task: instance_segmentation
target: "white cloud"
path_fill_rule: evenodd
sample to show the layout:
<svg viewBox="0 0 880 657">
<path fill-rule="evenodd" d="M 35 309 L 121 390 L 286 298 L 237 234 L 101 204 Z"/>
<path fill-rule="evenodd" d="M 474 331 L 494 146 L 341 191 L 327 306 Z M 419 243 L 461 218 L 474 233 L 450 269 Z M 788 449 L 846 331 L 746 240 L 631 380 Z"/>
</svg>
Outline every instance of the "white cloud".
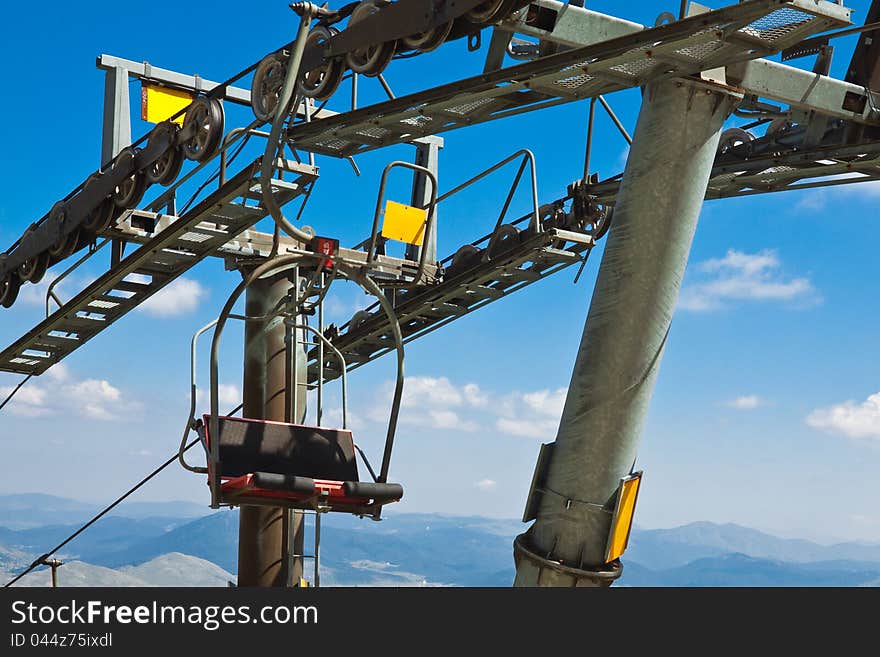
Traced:
<svg viewBox="0 0 880 657">
<path fill-rule="evenodd" d="M 412 376 L 406 378 L 401 405 L 401 423 L 438 429 L 455 429 L 470 432 L 478 430 L 478 423 L 462 415 L 471 409 L 483 407 L 488 403 L 488 397 L 482 392 L 477 384 L 469 383 L 457 388 L 447 377 Z M 369 414 L 370 419 L 379 422 L 387 422 L 387 406 L 377 403 Z M 383 395 L 389 405 L 394 387 L 389 383 L 385 385 Z"/>
<path fill-rule="evenodd" d="M 840 434 L 853 439 L 880 439 L 880 393 L 875 393 L 860 403 L 851 400 L 828 407 L 814 410 L 806 419 L 808 425 L 831 433 Z"/>
<path fill-rule="evenodd" d="M 13 415 L 32 418 L 52 415 L 56 413 L 72 413 L 86 418 L 107 421 L 120 419 L 124 414 L 140 409 L 139 403 L 126 400 L 119 389 L 106 380 L 94 379 L 77 379 L 66 366 L 57 364 L 48 370 L 45 378 L 29 381 L 16 394 L 4 410 Z M 13 391 L 14 386 L 2 386 L 0 390 L 0 398 L 4 398 Z"/>
<path fill-rule="evenodd" d="M 461 391 L 453 385 L 447 377 L 408 377 L 405 382 L 402 403 L 404 407 L 416 407 L 427 405 L 442 407 L 449 406 L 460 406 L 465 402 Z"/>
<path fill-rule="evenodd" d="M 49 286 L 57 280 L 61 272 L 51 268 L 37 285 L 28 283 L 22 286 L 18 295 L 16 303 L 20 304 L 45 308 L 46 302 L 46 296 Z M 66 302 L 95 279 L 95 278 L 75 273 L 64 278 L 53 288 L 53 292 L 62 302 Z M 50 312 L 55 310 L 59 307 L 54 300 L 50 300 Z"/>
<path fill-rule="evenodd" d="M 241 403 L 242 396 L 238 386 L 231 384 L 218 384 L 218 400 L 222 407 L 233 407 Z"/>
<path fill-rule="evenodd" d="M 112 420 L 115 416 L 114 411 L 121 397 L 121 391 L 105 380 L 88 379 L 74 384 L 65 386 L 67 397 L 79 407 L 81 413 L 89 418 L 101 420 Z"/>
<path fill-rule="evenodd" d="M 218 400 L 220 407 L 220 412 L 224 413 L 236 407 L 242 403 L 242 395 L 239 387 L 233 384 L 218 383 Z M 208 385 L 197 389 L 197 413 L 203 407 L 207 407 L 210 402 Z"/>
<path fill-rule="evenodd" d="M 821 299 L 810 280 L 804 277 L 786 278 L 781 271 L 781 263 L 776 251 L 766 250 L 753 254 L 749 254 L 731 249 L 723 258 L 711 259 L 698 264 L 695 268 L 699 280 L 684 287 L 679 302 L 679 307 L 686 310 L 705 312 L 724 308 L 728 303 L 738 301 L 770 301 L 807 304 L 821 303 Z"/>
<path fill-rule="evenodd" d="M 501 417 L 496 420 L 495 425 L 496 429 L 502 433 L 518 437 L 533 438 L 551 443 L 556 434 L 558 427 L 558 420 L 540 419 L 520 419 Z"/>
<path fill-rule="evenodd" d="M 140 305 L 139 309 L 158 317 L 171 317 L 188 313 L 196 309 L 203 298 L 207 296 L 207 289 L 197 281 L 185 278 L 179 278 Z"/>
<path fill-rule="evenodd" d="M 463 419 L 457 412 L 446 409 L 431 409 L 426 412 L 422 419 L 424 422 L 426 419 L 428 425 L 434 428 L 441 429 L 457 429 L 465 431 L 476 431 L 477 427 L 475 422 Z"/>
<path fill-rule="evenodd" d="M 484 492 L 489 492 L 495 490 L 497 486 L 497 482 L 491 479 L 486 478 L 475 483 L 475 487 Z"/>
<path fill-rule="evenodd" d="M 60 362 L 50 367 L 46 372 L 46 375 L 53 380 L 57 382 L 64 382 L 70 380 L 71 376 L 69 368 L 64 363 Z"/>
<path fill-rule="evenodd" d="M 498 432 L 512 436 L 551 440 L 555 435 L 567 392 L 565 388 L 497 395 L 484 391 L 475 383 L 457 385 L 445 377 L 414 376 L 406 379 L 400 417 L 400 423 L 434 429 L 455 429 L 472 433 L 491 425 Z M 388 382 L 383 387 L 382 400 L 372 406 L 365 416 L 372 421 L 381 424 L 386 422 L 393 386 Z"/>
<path fill-rule="evenodd" d="M 542 440 L 551 440 L 555 437 L 567 394 L 567 388 L 559 388 L 555 390 L 546 389 L 538 391 L 523 393 L 516 392 L 505 396 L 497 406 L 498 417 L 495 422 L 496 429 L 503 433 L 519 437 L 536 438 Z"/>
<path fill-rule="evenodd" d="M 767 401 L 756 395 L 745 395 L 727 401 L 726 404 L 729 408 L 740 410 L 752 410 L 762 406 L 766 405 Z"/>
<path fill-rule="evenodd" d="M 482 392 L 477 384 L 469 383 L 463 387 L 463 393 L 466 403 L 474 407 L 481 408 L 486 406 L 489 402 L 488 396 Z"/>
</svg>

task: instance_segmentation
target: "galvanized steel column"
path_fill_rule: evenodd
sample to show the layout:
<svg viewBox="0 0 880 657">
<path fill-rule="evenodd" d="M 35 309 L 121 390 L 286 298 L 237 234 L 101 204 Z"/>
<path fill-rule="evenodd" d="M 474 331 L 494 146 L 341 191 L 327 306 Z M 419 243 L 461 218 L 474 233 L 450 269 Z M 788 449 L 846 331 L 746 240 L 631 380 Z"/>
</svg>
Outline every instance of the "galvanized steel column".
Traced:
<svg viewBox="0 0 880 657">
<path fill-rule="evenodd" d="M 620 478 L 631 471 L 678 296 L 723 123 L 734 107 L 734 96 L 693 83 L 675 79 L 647 86 L 634 140 L 627 163 L 554 448 L 548 467 L 534 525 L 518 540 L 527 550 L 516 549 L 516 586 L 589 586 L 611 583 L 595 576 L 592 571 L 602 569 L 611 519 L 608 505 L 614 498 Z"/>
<path fill-rule="evenodd" d="M 243 391 L 243 417 L 281 421 L 289 421 L 288 391 L 289 360 L 286 347 L 287 328 L 282 317 L 275 317 L 265 322 L 246 322 Z M 279 507 L 249 506 L 240 506 L 238 578 L 238 586 L 281 587 L 288 585 L 293 574 L 297 583 L 302 571 L 300 559 L 298 574 L 289 572 L 290 537 L 296 533 L 289 530 L 287 510 Z M 275 309 L 281 299 L 287 295 L 291 284 L 285 275 L 268 279 L 257 280 L 248 289 L 246 295 L 246 314 L 253 317 L 265 315 Z M 301 515 L 297 513 L 297 520 L 301 523 Z M 304 409 L 305 400 L 303 395 L 302 404 Z"/>
<path fill-rule="evenodd" d="M 101 164 L 102 168 L 115 157 L 124 148 L 132 144 L 131 135 L 129 81 L 128 71 L 121 67 L 115 67 L 106 71 L 105 78 Z"/>
</svg>

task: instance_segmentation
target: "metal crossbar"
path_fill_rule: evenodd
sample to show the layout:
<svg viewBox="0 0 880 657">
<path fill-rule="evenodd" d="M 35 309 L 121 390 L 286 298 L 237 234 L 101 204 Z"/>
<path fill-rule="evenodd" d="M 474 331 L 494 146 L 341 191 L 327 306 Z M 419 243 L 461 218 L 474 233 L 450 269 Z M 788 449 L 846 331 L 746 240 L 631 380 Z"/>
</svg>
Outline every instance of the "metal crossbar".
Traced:
<svg viewBox="0 0 880 657">
<path fill-rule="evenodd" d="M 342 114 L 292 126 L 287 135 L 295 148 L 322 154 L 344 157 L 424 136 L 638 86 L 664 78 L 694 75 L 721 66 L 762 57 L 778 52 L 812 34 L 848 24 L 844 10 L 834 3 L 809 0 L 750 0 L 739 4 L 585 47 L 575 49 Z"/>
</svg>

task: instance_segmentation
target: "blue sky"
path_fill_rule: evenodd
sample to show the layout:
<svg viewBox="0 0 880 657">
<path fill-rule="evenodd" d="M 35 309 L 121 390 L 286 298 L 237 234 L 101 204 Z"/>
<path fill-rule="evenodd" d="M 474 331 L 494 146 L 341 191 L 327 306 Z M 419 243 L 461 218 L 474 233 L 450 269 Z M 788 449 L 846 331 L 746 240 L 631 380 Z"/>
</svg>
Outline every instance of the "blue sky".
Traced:
<svg viewBox="0 0 880 657">
<path fill-rule="evenodd" d="M 695 520 L 733 522 L 812 538 L 880 541 L 876 471 L 880 461 L 880 410 L 876 298 L 878 225 L 874 217 L 880 187 L 866 186 L 710 202 L 704 209 L 637 463 L 646 473 L 636 522 L 646 527 L 669 526 Z M 540 443 L 552 441 L 601 255 L 598 250 L 577 286 L 572 269 L 526 289 L 407 347 L 408 392 L 391 473 L 408 491 L 398 510 L 519 517 Z M 93 59 L 103 52 L 221 81 L 289 39 L 296 25 L 284 2 L 218 3 L 194 19 L 182 15 L 179 4 L 158 0 L 152 3 L 48 3 L 10 7 L 0 32 L 7 102 L 0 104 L 1 161 L 0 244 L 7 245 L 99 164 L 103 78 Z M 191 333 L 215 316 L 236 280 L 217 260 L 201 264 L 165 297 L 125 318 L 44 376 L 32 381 L 0 416 L 0 493 L 35 491 L 107 502 L 176 449 L 188 407 L 188 352 Z M 447 134 L 441 158 L 441 192 L 524 146 L 536 152 L 541 201 L 557 199 L 582 169 L 587 104 L 578 103 Z M 381 167 L 392 159 L 412 159 L 412 147 L 402 146 L 358 157 L 363 176 L 356 178 L 347 163 L 320 157 L 321 177 L 303 220 L 321 232 L 353 245 L 368 233 Z M 440 255 L 489 231 L 514 171 L 507 170 L 440 209 Z M 358 370 L 349 381 L 356 438 L 379 461 L 393 362 L 383 360 Z M 386 76 L 398 94 L 477 73 L 483 62 L 459 40 L 426 57 L 394 63 Z M 209 501 L 203 479 L 172 467 L 141 493 L 141 499 Z M 27 286 L 15 308 L 0 313 L 0 342 L 8 345 L 42 317 L 40 288 Z M 625 144 L 606 118 L 600 114 L 593 166 L 604 177 L 619 172 L 626 158 Z M 634 3 L 590 2 L 588 7 L 645 23 L 679 3 L 650 1 Z M 240 329 L 225 335 L 221 379 L 231 402 L 241 387 Z M 331 315 L 342 322 L 367 300 L 350 285 L 340 284 L 327 304 Z M 641 99 L 637 90 L 608 98 L 632 131 Z M 846 67 L 854 40 L 840 40 L 835 75 Z M 406 202 L 409 181 L 402 174 L 391 187 L 391 197 Z M 228 127 L 250 121 L 248 111 L 230 107 Z M 86 269 L 64 289 L 71 294 L 99 269 Z M 376 83 L 363 85 L 363 103 L 382 98 Z M 850 1 L 860 23 L 868 2 Z M 19 377 L 0 375 L 0 390 L 15 384 Z M 137 137 L 149 128 L 135 119 L 132 130 Z M 518 210 L 527 208 L 527 195 L 518 194 Z M 131 83 L 133 104 L 139 97 L 139 84 Z"/>
</svg>

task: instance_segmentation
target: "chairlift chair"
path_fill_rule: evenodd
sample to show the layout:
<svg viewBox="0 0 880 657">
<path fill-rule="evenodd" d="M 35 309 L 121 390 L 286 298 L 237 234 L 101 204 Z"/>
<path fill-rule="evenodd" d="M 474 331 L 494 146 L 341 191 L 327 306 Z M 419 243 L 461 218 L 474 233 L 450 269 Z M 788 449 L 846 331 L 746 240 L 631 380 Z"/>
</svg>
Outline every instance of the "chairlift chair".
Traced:
<svg viewBox="0 0 880 657">
<path fill-rule="evenodd" d="M 293 265 L 305 257 L 327 264 L 326 253 L 306 256 L 280 256 L 273 262 L 260 266 L 232 292 L 218 319 L 199 330 L 193 337 L 191 357 L 191 409 L 188 427 L 196 430 L 207 457 L 207 468 L 187 464 L 183 452 L 188 429 L 184 434 L 179 455 L 181 464 L 188 470 L 208 475 L 208 483 L 212 492 L 212 507 L 248 505 L 282 507 L 320 512 L 336 511 L 379 519 L 383 505 L 399 501 L 403 495 L 403 487 L 387 479 L 403 388 L 403 345 L 399 325 L 390 304 L 379 287 L 366 276 L 354 278 L 367 292 L 376 296 L 391 321 L 398 356 L 397 378 L 386 437 L 382 466 L 377 476 L 347 426 L 347 389 L 346 364 L 343 354 L 316 328 L 288 319 L 291 329 L 311 332 L 337 360 L 342 374 L 342 428 L 336 428 L 220 415 L 217 411 L 217 357 L 220 336 L 227 320 L 232 317 L 249 321 L 266 321 L 269 317 L 244 317 L 231 314 L 234 303 L 254 280 L 283 264 Z M 211 356 L 211 412 L 195 422 L 195 356 L 198 337 L 214 326 Z M 361 455 L 373 481 L 362 481 L 358 475 L 357 454 Z M 277 309 L 270 316 L 282 312 Z"/>
<path fill-rule="evenodd" d="M 384 504 L 400 501 L 404 493 L 401 484 L 360 481 L 356 459 L 356 449 L 351 430 L 233 417 L 219 417 L 219 463 L 213 474 L 220 477 L 220 505 L 263 505 L 320 511 L 336 511 L 374 517 Z M 211 454 L 210 415 L 205 415 L 199 429 L 207 453 Z"/>
</svg>

